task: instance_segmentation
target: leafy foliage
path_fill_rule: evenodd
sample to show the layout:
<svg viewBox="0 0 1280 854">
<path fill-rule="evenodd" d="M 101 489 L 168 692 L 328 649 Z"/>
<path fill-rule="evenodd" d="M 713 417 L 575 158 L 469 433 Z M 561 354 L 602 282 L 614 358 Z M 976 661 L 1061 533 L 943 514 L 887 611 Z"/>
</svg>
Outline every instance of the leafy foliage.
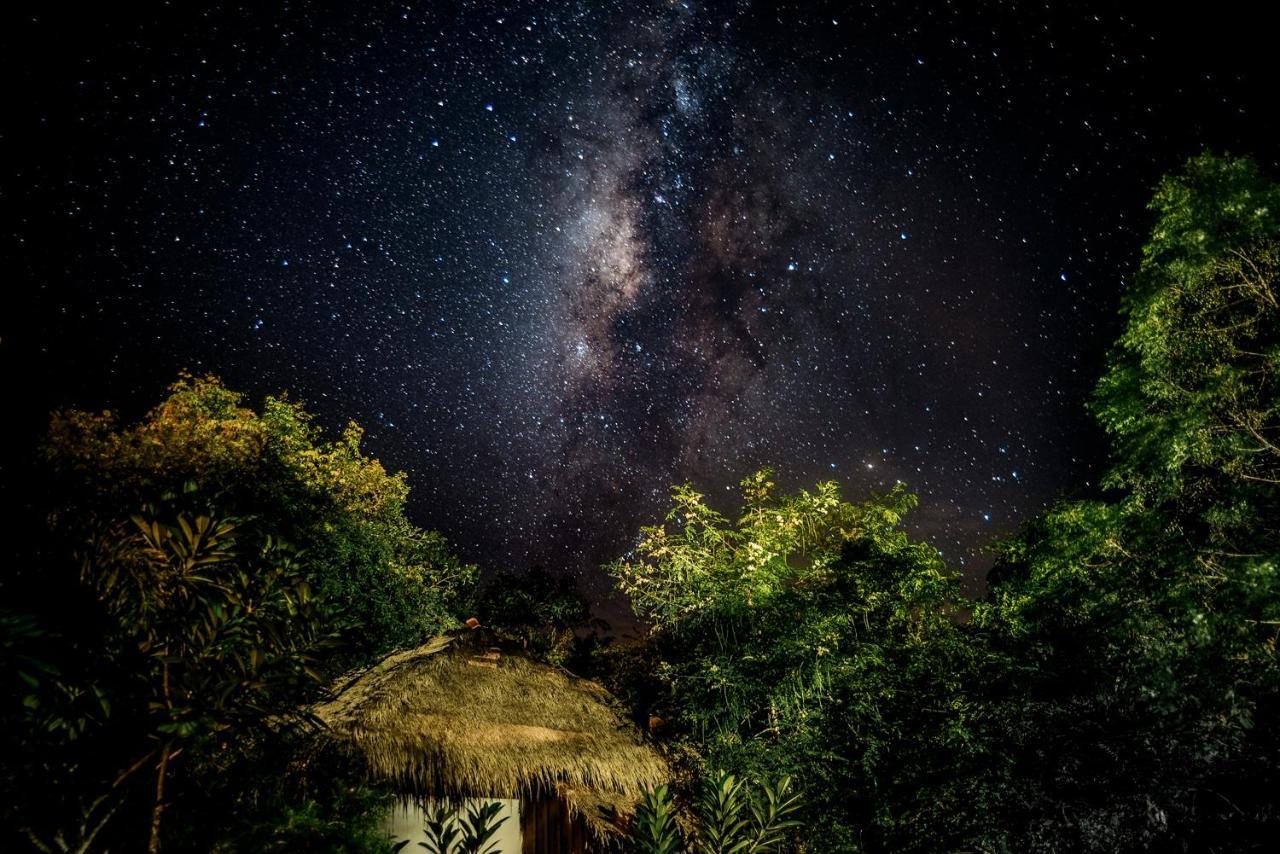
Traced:
<svg viewBox="0 0 1280 854">
<path fill-rule="evenodd" d="M 94 814 L 139 772 L 154 766 L 155 789 L 150 819 L 150 850 L 158 850 L 170 763 L 180 754 L 233 735 L 243 738 L 257 728 L 286 726 L 289 704 L 297 698 L 300 684 L 316 678 L 310 666 L 322 640 L 321 623 L 293 550 L 267 535 L 256 538 L 237 520 L 150 506 L 125 522 L 103 527 L 91 540 L 81 559 L 82 584 L 94 593 L 110 626 L 108 644 L 130 663 L 128 676 L 111 694 L 142 742 L 128 749 L 138 755 L 90 805 Z"/>
<path fill-rule="evenodd" d="M 313 732 L 303 728 L 256 733 L 241 750 L 200 751 L 184 755 L 170 787 L 171 812 L 166 819 L 165 851 L 261 852 L 334 851 L 386 854 L 386 818 L 395 803 L 392 788 L 366 779 L 356 763 L 338 763 L 329 758 L 320 767 L 310 751 L 314 748 Z"/>
<path fill-rule="evenodd" d="M 698 851 L 708 854 L 763 854 L 781 849 L 786 840 L 786 833 L 801 823 L 787 818 L 799 809 L 802 799 L 791 792 L 791 781 L 786 776 L 773 785 L 762 784 L 757 791 L 751 791 L 746 781 L 739 780 L 730 773 L 722 773 L 705 778 L 697 812 Z"/>
<path fill-rule="evenodd" d="M 408 488 L 403 474 L 391 474 L 361 451 L 362 430 L 350 423 L 337 441 L 327 441 L 311 415 L 298 402 L 268 396 L 260 412 L 246 406 L 243 397 L 212 377 L 183 376 L 171 387 L 168 397 L 135 426 L 122 426 L 114 413 L 60 412 L 52 418 L 47 453 L 52 468 L 65 485 L 60 518 L 115 514 L 193 482 L 231 515 L 253 515 L 280 538 L 304 545 L 309 554 L 309 583 L 330 625 L 346 630 L 345 641 L 354 656 L 366 657 L 425 639 L 456 620 L 451 610 L 474 580 L 475 568 L 459 563 L 438 534 L 417 529 L 403 515 Z"/>
<path fill-rule="evenodd" d="M 802 802 L 800 795 L 791 792 L 791 781 L 789 777 L 784 777 L 773 784 L 762 784 L 758 795 L 749 802 L 753 820 L 747 829 L 748 837 L 742 850 L 751 854 L 780 850 L 785 844 L 788 832 L 800 826 L 800 822 L 788 818 L 800 809 Z"/>
<path fill-rule="evenodd" d="M 494 839 L 500 828 L 508 820 L 506 816 L 499 818 L 504 806 L 498 801 L 472 803 L 462 815 L 462 804 L 441 799 L 430 805 L 427 810 L 424 831 L 427 839 L 416 844 L 430 854 L 501 854 Z M 393 845 L 392 851 L 399 851 L 408 845 L 409 840 L 403 840 Z"/>
<path fill-rule="evenodd" d="M 5 827 L 23 828 L 27 844 L 157 849 L 163 836 L 176 845 L 205 850 L 253 837 L 252 851 L 312 835 L 355 850 L 368 843 L 365 809 L 377 809 L 383 796 L 363 784 L 296 786 L 293 727 L 310 723 L 304 705 L 317 695 L 316 679 L 403 643 L 415 643 L 456 622 L 452 609 L 466 594 L 476 571 L 453 557 L 439 535 L 417 529 L 403 515 L 407 486 L 360 451 L 360 430 L 350 424 L 339 441 L 328 442 L 299 403 L 270 398 L 258 412 L 215 379 L 184 376 L 139 424 L 123 427 L 112 413 L 63 412 L 53 416 L 47 448 L 48 533 L 33 532 L 22 571 L 4 580 L 24 604 L 3 622 L 0 647 L 22 690 L 22 702 L 2 707 L 10 762 L 5 777 Z M 200 809 L 227 806 L 232 820 L 206 821 Z M 161 816 L 169 808 L 182 819 L 162 835 Z M 276 756 L 273 768 L 253 760 L 256 755 Z M 234 788 L 225 782 L 228 772 L 242 775 Z M 347 831 L 331 826 L 339 816 Z"/>
<path fill-rule="evenodd" d="M 1190 161 L 1185 172 L 1163 181 L 1151 205 L 1158 218 L 1133 286 L 1123 305 L 1128 323 L 1097 390 L 1094 405 L 1099 420 L 1115 440 L 1115 458 L 1107 483 L 1126 490 L 1146 508 L 1168 503 L 1205 514 L 1222 526 L 1239 527 L 1263 522 L 1265 517 L 1240 515 L 1250 503 L 1276 484 L 1280 468 L 1280 301 L 1280 187 L 1265 180 L 1250 161 L 1203 156 Z"/>
<path fill-rule="evenodd" d="M 899 847 L 943 848 L 950 836 L 923 837 L 917 829 L 929 811 L 951 814 L 935 831 L 950 834 L 946 822 L 962 823 L 972 807 L 955 791 L 937 787 L 934 800 L 915 800 L 918 789 L 931 785 L 936 764 L 976 761 L 962 684 L 973 649 L 949 614 L 959 598 L 955 580 L 933 548 L 911 540 L 901 528 L 902 517 L 916 502 L 901 486 L 858 505 L 843 501 L 834 482 L 788 496 L 779 496 L 767 469 L 743 481 L 744 506 L 737 523 L 731 523 L 689 486 L 676 487 L 666 525 L 647 528 L 633 553 L 609 567 L 639 613 L 656 627 L 650 646 L 660 687 L 655 712 L 674 721 L 677 739 L 706 765 L 756 777 L 793 775 L 807 792 L 804 831 L 827 850 L 857 849 L 865 828 Z"/>
<path fill-rule="evenodd" d="M 291 693 L 299 681 L 316 678 L 311 666 L 322 641 L 322 628 L 301 564 L 292 548 L 266 534 L 259 542 L 247 541 L 239 520 L 181 513 L 163 521 L 156 507 L 96 536 L 83 558 L 82 576 L 130 645 L 141 655 L 150 693 L 147 705 L 154 715 L 154 732 L 178 740 L 218 734 L 245 724 L 258 724 L 268 712 L 271 692 Z"/>
<path fill-rule="evenodd" d="M 639 854 L 677 854 L 681 848 L 681 837 L 676 815 L 676 810 L 669 787 L 662 785 L 645 792 L 637 809 L 633 822 L 631 844 Z"/>
<path fill-rule="evenodd" d="M 492 840 L 507 817 L 497 818 L 502 809 L 501 802 L 492 802 L 473 804 L 468 808 L 466 817 L 460 821 L 461 833 L 461 854 L 499 854 L 496 844 Z"/>
<path fill-rule="evenodd" d="M 800 825 L 789 817 L 800 808 L 801 798 L 791 792 L 791 780 L 785 777 L 773 784 L 763 784 L 755 789 L 733 775 L 723 772 L 705 778 L 694 816 L 691 851 L 701 854 L 765 854 L 782 850 L 789 831 Z M 670 790 L 664 785 L 645 791 L 634 821 L 631 842 L 632 848 L 644 854 L 670 853 L 681 851 L 681 836 L 676 816 L 677 812 Z"/>
<path fill-rule="evenodd" d="M 483 623 L 514 639 L 535 658 L 556 665 L 564 665 L 575 652 L 577 645 L 576 630 L 592 623 L 589 605 L 572 576 L 555 576 L 542 567 L 535 567 L 526 573 L 504 572 L 493 573 L 477 590 L 475 611 Z"/>
<path fill-rule="evenodd" d="M 733 525 L 690 487 L 678 487 L 666 525 L 647 529 L 634 552 L 611 568 L 641 615 L 656 625 L 651 651 L 660 658 L 655 706 L 678 723 L 677 742 L 712 767 L 792 772 L 814 793 L 805 826 L 823 829 L 811 842 L 824 850 L 1252 850 L 1266 848 L 1280 818 L 1273 795 L 1280 780 L 1280 386 L 1280 190 L 1248 161 L 1204 155 L 1162 183 L 1152 203 L 1156 224 L 1123 307 L 1126 323 L 1091 405 L 1115 446 L 1103 497 L 1059 503 L 1001 547 L 987 603 L 964 603 L 932 549 L 909 542 L 896 525 L 913 500 L 900 489 L 857 506 L 840 501 L 833 484 L 777 500 L 767 471 L 743 482 L 744 511 Z M 734 792 L 726 788 L 710 806 L 729 828 L 739 819 Z"/>
<path fill-rule="evenodd" d="M 426 841 L 417 843 L 430 854 L 450 854 L 461 834 L 457 824 L 456 807 L 443 801 L 435 804 L 428 811 L 425 826 Z"/>
<path fill-rule="evenodd" d="M 745 849 L 749 813 L 745 783 L 727 772 L 716 778 L 709 778 L 704 785 L 702 795 L 698 803 L 699 833 L 700 848 L 710 854 L 734 854 Z"/>
<path fill-rule="evenodd" d="M 1094 411 L 1114 441 L 1114 460 L 1104 482 L 1116 492 L 1106 500 L 1068 502 L 1055 507 L 1006 546 L 995 572 L 991 603 L 977 612 L 1005 659 L 1009 693 L 988 700 L 1009 735 L 1008 753 L 1018 759 L 1006 781 L 1008 844 L 1024 850 L 1110 850 L 1183 846 L 1208 850 L 1249 850 L 1266 846 L 1279 818 L 1272 793 L 1280 779 L 1280 664 L 1275 650 L 1280 631 L 1280 389 L 1280 314 L 1276 300 L 1280 268 L 1280 188 L 1264 179 L 1251 162 L 1204 155 L 1162 183 L 1151 206 L 1158 217 L 1124 309 L 1127 324 L 1094 397 Z"/>
</svg>

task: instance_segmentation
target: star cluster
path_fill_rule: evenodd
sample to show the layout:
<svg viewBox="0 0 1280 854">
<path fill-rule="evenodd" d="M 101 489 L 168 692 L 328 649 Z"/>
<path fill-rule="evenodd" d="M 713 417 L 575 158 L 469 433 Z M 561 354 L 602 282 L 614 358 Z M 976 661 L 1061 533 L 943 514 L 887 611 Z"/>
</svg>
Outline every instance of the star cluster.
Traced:
<svg viewBox="0 0 1280 854">
<path fill-rule="evenodd" d="M 1143 237 L 1142 203 L 1157 177 L 1206 145 L 1234 147 L 1256 135 L 1266 82 L 1226 49 L 1183 62 L 1186 35 L 1107 7 L 874 3 L 789 6 L 679 2 L 396 3 L 329 12 L 307 4 L 154 8 L 72 28 L 41 10 L 15 30 L 13 81 L 28 93 L 9 115 L 6 248 L 31 302 L 26 330 L 7 328 L 3 344 L 22 349 L 42 404 L 143 405 L 181 368 L 212 372 L 257 395 L 288 388 L 334 425 L 349 416 L 367 426 L 369 450 L 411 476 L 417 521 L 444 530 L 465 554 L 491 566 L 541 564 L 580 575 L 598 595 L 606 588 L 596 569 L 664 511 L 669 484 L 690 479 L 719 496 L 759 465 L 778 466 L 788 487 L 834 477 L 854 496 L 904 480 L 922 499 L 913 524 L 977 585 L 986 563 L 978 550 L 1065 490 L 1087 484 L 1099 460 L 1083 403 L 1115 321 L 1119 291 Z"/>
</svg>

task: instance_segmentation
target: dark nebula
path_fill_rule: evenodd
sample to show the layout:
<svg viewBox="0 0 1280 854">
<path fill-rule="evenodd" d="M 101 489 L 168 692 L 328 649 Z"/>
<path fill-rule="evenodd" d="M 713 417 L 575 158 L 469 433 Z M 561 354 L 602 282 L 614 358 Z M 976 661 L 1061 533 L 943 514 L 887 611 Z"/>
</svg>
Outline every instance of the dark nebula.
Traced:
<svg viewBox="0 0 1280 854">
<path fill-rule="evenodd" d="M 718 496 L 760 465 L 776 465 L 788 487 L 834 477 L 855 497 L 902 479 L 922 497 L 914 524 L 978 585 L 986 563 L 979 548 L 1065 491 L 1086 488 L 1100 460 L 1084 405 L 1148 222 L 1142 208 L 1157 178 L 1206 146 L 1255 155 L 1274 170 L 1276 151 L 1253 148 L 1274 108 L 1274 76 L 1244 5 L 1215 29 L 1114 4 L 871 3 L 802 5 L 611 2 L 508 4 L 362 3 L 337 11 L 306 3 L 200 4 L 180 2 L 74 18 L 49 6 L 27 9 L 3 37 L 12 103 L 3 121 L 6 305 L 0 351 L 29 436 L 52 405 L 110 406 L 135 415 L 182 369 L 213 373 L 256 396 L 288 388 L 335 426 L 349 417 L 368 427 L 368 450 L 411 476 L 414 518 L 446 532 L 464 554 L 492 567 L 541 565 L 578 574 L 598 597 L 608 589 L 597 569 L 664 511 L 670 483 L 690 479 Z"/>
</svg>

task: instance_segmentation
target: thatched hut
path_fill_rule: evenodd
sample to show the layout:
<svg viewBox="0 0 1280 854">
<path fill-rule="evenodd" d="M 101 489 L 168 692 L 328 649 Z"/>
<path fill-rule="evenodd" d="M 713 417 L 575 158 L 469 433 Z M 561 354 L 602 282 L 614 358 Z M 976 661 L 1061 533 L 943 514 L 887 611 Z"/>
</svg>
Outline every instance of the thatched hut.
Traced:
<svg viewBox="0 0 1280 854">
<path fill-rule="evenodd" d="M 668 775 L 664 761 L 641 737 L 601 687 L 497 646 L 488 631 L 472 630 L 463 634 L 438 638 L 421 647 L 393 654 L 372 668 L 344 678 L 335 687 L 333 699 L 315 709 L 331 742 L 355 755 L 374 776 L 390 781 L 403 792 L 410 825 L 428 800 L 505 800 L 519 830 L 520 852 L 577 852 L 607 847 L 618 839 L 643 789 L 663 782 Z"/>
</svg>

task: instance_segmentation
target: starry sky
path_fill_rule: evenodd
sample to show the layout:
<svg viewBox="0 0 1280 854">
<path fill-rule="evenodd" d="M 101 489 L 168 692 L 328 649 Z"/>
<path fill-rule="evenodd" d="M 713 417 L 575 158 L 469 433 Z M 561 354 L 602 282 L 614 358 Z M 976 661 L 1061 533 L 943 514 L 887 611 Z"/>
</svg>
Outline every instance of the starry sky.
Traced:
<svg viewBox="0 0 1280 854">
<path fill-rule="evenodd" d="M 411 476 L 414 521 L 446 532 L 462 554 L 492 568 L 542 566 L 576 575 L 598 602 L 609 596 L 599 568 L 666 510 L 669 484 L 691 479 L 730 511 L 733 485 L 759 465 L 775 465 L 788 488 L 834 477 L 855 497 L 903 480 L 922 498 L 913 523 L 979 591 L 987 563 L 981 547 L 1057 497 L 1089 488 L 1102 455 L 1083 405 L 1117 325 L 1118 296 L 1150 222 L 1142 207 L 1158 177 L 1204 147 L 1254 155 L 1274 172 L 1274 69 L 1247 5 L 1215 4 L 1212 19 L 1171 17 L 1115 3 L 727 4 L 604 0 L 536 3 L 145 3 L 73 17 L 44 3 L 12 17 L 2 45 L 9 102 L 0 121 L 5 279 L 0 351 L 17 429 L 36 436 L 50 407 L 72 405 L 140 413 L 182 369 L 215 373 L 256 397 L 288 389 L 334 427 L 351 417 L 368 428 L 367 450 Z"/>
</svg>

